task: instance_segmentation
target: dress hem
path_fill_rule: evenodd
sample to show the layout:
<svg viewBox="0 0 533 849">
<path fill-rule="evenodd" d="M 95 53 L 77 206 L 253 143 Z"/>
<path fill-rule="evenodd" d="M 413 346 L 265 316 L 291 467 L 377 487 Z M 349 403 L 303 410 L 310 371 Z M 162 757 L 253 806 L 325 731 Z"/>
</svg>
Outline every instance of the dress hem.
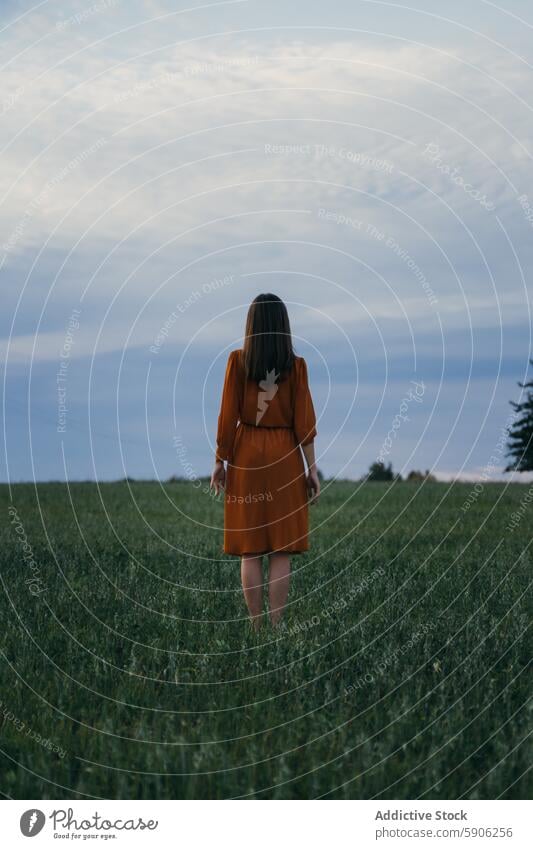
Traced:
<svg viewBox="0 0 533 849">
<path fill-rule="evenodd" d="M 309 551 L 309 548 L 290 549 L 284 548 L 274 549 L 269 549 L 257 552 L 228 550 L 223 547 L 222 552 L 226 554 L 238 555 L 241 556 L 245 554 L 255 556 L 262 556 L 274 553 L 299 554 L 305 553 Z"/>
</svg>

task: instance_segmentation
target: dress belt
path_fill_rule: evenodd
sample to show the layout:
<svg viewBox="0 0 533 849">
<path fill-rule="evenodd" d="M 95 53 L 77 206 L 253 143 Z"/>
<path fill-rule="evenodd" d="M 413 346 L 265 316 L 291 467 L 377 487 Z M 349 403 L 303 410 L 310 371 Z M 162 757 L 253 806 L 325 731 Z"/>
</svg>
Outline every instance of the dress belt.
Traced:
<svg viewBox="0 0 533 849">
<path fill-rule="evenodd" d="M 260 429 L 260 428 L 267 429 L 293 429 L 293 425 L 263 425 L 245 421 L 240 419 L 240 423 L 249 426 Z"/>
</svg>

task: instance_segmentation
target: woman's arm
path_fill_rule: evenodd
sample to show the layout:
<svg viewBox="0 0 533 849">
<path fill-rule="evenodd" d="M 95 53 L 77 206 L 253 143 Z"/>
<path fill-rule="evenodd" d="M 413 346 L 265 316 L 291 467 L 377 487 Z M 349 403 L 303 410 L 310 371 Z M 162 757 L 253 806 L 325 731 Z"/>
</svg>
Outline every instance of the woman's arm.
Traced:
<svg viewBox="0 0 533 849">
<path fill-rule="evenodd" d="M 316 466 L 314 443 L 314 441 L 301 446 L 307 465 L 307 486 L 309 498 L 312 504 L 317 502 L 320 494 L 320 483 Z"/>
<path fill-rule="evenodd" d="M 210 488 L 214 490 L 217 497 L 221 489 L 224 490 L 226 483 L 226 473 L 224 463 L 222 460 L 215 459 L 215 463 L 211 477 Z"/>
<path fill-rule="evenodd" d="M 298 358 L 298 369 L 296 377 L 296 388 L 294 402 L 294 430 L 298 444 L 302 445 L 302 448 L 313 441 L 317 435 L 316 422 L 316 417 L 308 380 L 307 366 L 304 358 Z"/>
<path fill-rule="evenodd" d="M 239 414 L 239 399 L 238 384 L 239 380 L 238 367 L 238 351 L 232 351 L 228 358 L 225 375 L 217 431 L 217 444 L 215 454 L 215 463 L 211 478 L 211 485 L 217 496 L 221 488 L 225 489 L 226 477 L 224 461 L 229 460 L 232 452 Z"/>
<path fill-rule="evenodd" d="M 299 363 L 294 412 L 294 429 L 297 441 L 301 446 L 308 467 L 306 479 L 310 503 L 316 503 L 320 494 L 320 484 L 316 467 L 314 440 L 317 433 L 315 412 L 308 381 L 307 367 L 304 359 L 302 357 Z"/>
</svg>

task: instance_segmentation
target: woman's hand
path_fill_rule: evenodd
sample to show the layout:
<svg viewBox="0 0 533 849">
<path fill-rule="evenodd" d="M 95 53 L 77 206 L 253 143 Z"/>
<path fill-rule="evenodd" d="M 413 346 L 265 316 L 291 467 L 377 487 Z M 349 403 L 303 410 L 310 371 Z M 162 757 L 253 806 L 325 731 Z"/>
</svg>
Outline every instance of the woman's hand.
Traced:
<svg viewBox="0 0 533 849">
<path fill-rule="evenodd" d="M 308 468 L 307 479 L 307 487 L 309 500 L 310 504 L 316 504 L 320 495 L 320 483 L 316 467 L 312 466 Z"/>
<path fill-rule="evenodd" d="M 226 483 L 226 473 L 224 463 L 223 461 L 216 461 L 212 474 L 210 484 L 210 488 L 215 490 L 215 494 L 219 496 L 220 489 L 224 490 Z"/>
</svg>

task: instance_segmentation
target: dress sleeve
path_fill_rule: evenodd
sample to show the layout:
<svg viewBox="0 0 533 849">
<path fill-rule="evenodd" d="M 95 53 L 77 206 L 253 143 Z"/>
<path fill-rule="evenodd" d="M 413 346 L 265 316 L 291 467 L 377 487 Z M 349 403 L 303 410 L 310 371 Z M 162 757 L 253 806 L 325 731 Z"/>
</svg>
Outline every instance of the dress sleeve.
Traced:
<svg viewBox="0 0 533 849">
<path fill-rule="evenodd" d="M 231 351 L 227 363 L 218 422 L 216 456 L 216 460 L 229 460 L 232 452 L 237 423 L 240 417 L 239 400 L 239 382 L 238 351 Z"/>
<path fill-rule="evenodd" d="M 294 405 L 294 430 L 298 444 L 302 445 L 306 445 L 312 442 L 315 438 L 317 433 L 316 426 L 316 418 L 312 399 L 308 383 L 307 365 L 304 359 L 300 358 L 299 370 L 297 375 Z"/>
</svg>

